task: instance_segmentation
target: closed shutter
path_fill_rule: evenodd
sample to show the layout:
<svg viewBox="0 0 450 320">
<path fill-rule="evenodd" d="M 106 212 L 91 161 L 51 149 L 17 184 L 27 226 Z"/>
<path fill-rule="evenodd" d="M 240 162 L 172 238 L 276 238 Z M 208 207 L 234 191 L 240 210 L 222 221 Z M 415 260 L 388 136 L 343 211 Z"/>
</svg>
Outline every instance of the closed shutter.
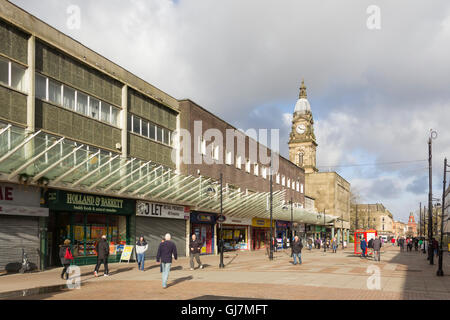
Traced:
<svg viewBox="0 0 450 320">
<path fill-rule="evenodd" d="M 34 217 L 1 216 L 0 216 L 0 270 L 10 269 L 6 266 L 14 268 L 13 264 L 17 264 L 21 265 L 22 261 L 22 248 L 24 248 L 30 262 L 34 268 L 39 267 L 39 256 L 38 252 L 39 246 L 39 229 L 38 218 Z"/>
<path fill-rule="evenodd" d="M 145 258 L 148 259 L 154 259 L 156 256 L 158 247 L 166 233 L 171 233 L 171 239 L 175 244 L 177 248 L 177 253 L 179 257 L 186 256 L 186 224 L 185 220 L 177 219 L 156 218 L 142 217 L 136 217 L 136 241 L 138 241 L 140 236 L 144 236 L 149 246 L 148 250 L 146 251 Z"/>
</svg>

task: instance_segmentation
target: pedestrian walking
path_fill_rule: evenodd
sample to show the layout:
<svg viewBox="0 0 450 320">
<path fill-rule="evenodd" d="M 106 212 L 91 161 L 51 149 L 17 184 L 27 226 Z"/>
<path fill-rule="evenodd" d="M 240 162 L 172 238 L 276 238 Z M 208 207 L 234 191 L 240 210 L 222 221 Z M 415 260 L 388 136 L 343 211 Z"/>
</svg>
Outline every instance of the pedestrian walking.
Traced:
<svg viewBox="0 0 450 320">
<path fill-rule="evenodd" d="M 143 236 L 142 235 L 136 243 L 136 249 L 138 264 L 138 269 L 142 271 L 144 271 L 145 252 L 148 250 L 148 245 Z"/>
<path fill-rule="evenodd" d="M 394 236 L 391 240 L 392 246 L 395 246 L 395 239 Z"/>
<path fill-rule="evenodd" d="M 377 236 L 373 242 L 374 260 L 375 261 L 380 261 L 381 249 L 382 245 L 382 241 L 381 241 L 379 236 Z"/>
<path fill-rule="evenodd" d="M 295 236 L 292 244 L 291 251 L 291 256 L 293 256 L 294 260 L 293 264 L 296 265 L 297 263 L 297 257 L 299 261 L 299 264 L 302 264 L 301 253 L 303 246 L 302 242 L 299 238 L 298 236 Z"/>
<path fill-rule="evenodd" d="M 157 253 L 156 261 L 162 265 L 162 286 L 164 289 L 167 288 L 167 283 L 169 275 L 172 262 L 172 257 L 177 261 L 177 249 L 175 244 L 171 240 L 171 236 L 168 232 L 165 236 L 165 241 L 160 243 Z"/>
<path fill-rule="evenodd" d="M 109 276 L 108 264 L 109 250 L 109 244 L 106 238 L 106 235 L 102 235 L 101 239 L 97 244 L 96 248 L 97 254 L 97 263 L 94 272 L 95 277 L 98 277 L 98 272 L 100 267 L 103 262 L 104 266 L 104 276 Z"/>
<path fill-rule="evenodd" d="M 312 245 L 313 241 L 312 238 L 309 238 L 308 241 L 308 246 L 310 252 L 312 249 Z"/>
<path fill-rule="evenodd" d="M 337 241 L 335 236 L 332 241 L 332 245 L 333 253 L 336 253 L 337 249 Z"/>
<path fill-rule="evenodd" d="M 438 241 L 434 238 L 432 240 L 432 248 L 434 252 L 435 255 L 438 256 L 439 256 L 439 245 Z"/>
<path fill-rule="evenodd" d="M 198 264 L 200 269 L 204 268 L 200 260 L 200 255 L 201 249 L 203 246 L 203 242 L 199 239 L 196 238 L 196 234 L 192 234 L 191 239 L 189 244 L 190 252 L 190 270 L 194 270 L 194 257 Z"/>
<path fill-rule="evenodd" d="M 62 280 L 67 280 L 69 276 L 68 272 L 67 272 L 70 265 L 73 259 L 73 256 L 71 251 L 70 246 L 71 241 L 67 238 L 62 246 L 60 246 L 59 255 L 62 266 L 63 264 L 63 269 L 61 275 Z"/>
<path fill-rule="evenodd" d="M 362 257 L 366 258 L 366 255 L 367 243 L 365 239 L 366 238 L 362 238 L 360 243 L 360 247 L 362 251 L 361 256 Z"/>
</svg>

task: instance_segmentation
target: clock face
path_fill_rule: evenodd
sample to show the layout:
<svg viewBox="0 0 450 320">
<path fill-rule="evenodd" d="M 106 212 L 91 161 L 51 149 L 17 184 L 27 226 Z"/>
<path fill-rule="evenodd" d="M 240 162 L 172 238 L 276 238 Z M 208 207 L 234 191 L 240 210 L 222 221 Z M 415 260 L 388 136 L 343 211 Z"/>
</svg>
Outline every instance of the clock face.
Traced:
<svg viewBox="0 0 450 320">
<path fill-rule="evenodd" d="M 306 126 L 304 124 L 301 124 L 297 125 L 296 129 L 297 133 L 302 134 L 306 131 Z"/>
</svg>

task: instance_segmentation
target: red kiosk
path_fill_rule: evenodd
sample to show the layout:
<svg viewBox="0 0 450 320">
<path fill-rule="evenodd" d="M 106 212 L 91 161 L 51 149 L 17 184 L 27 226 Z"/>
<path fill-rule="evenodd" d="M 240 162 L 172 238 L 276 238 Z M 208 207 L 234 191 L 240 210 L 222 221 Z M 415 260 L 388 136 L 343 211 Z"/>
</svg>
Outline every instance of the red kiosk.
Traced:
<svg viewBox="0 0 450 320">
<path fill-rule="evenodd" d="M 363 236 L 366 241 L 366 243 L 368 243 L 370 239 L 374 239 L 377 235 L 377 230 L 373 229 L 363 230 L 364 229 L 359 229 L 354 232 L 354 253 L 360 255 L 362 253 L 360 245 Z M 367 253 L 372 255 L 372 252 Z"/>
</svg>

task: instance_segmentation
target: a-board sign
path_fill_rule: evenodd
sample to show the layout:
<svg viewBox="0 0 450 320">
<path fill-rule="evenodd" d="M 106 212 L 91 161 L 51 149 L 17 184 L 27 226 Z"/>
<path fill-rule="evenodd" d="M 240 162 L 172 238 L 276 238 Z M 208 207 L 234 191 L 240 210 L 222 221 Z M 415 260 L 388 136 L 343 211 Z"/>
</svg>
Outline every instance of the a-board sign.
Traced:
<svg viewBox="0 0 450 320">
<path fill-rule="evenodd" d="M 121 255 L 120 262 L 124 261 L 128 261 L 129 262 L 132 256 L 133 251 L 134 247 L 133 245 L 125 245 Z"/>
</svg>

